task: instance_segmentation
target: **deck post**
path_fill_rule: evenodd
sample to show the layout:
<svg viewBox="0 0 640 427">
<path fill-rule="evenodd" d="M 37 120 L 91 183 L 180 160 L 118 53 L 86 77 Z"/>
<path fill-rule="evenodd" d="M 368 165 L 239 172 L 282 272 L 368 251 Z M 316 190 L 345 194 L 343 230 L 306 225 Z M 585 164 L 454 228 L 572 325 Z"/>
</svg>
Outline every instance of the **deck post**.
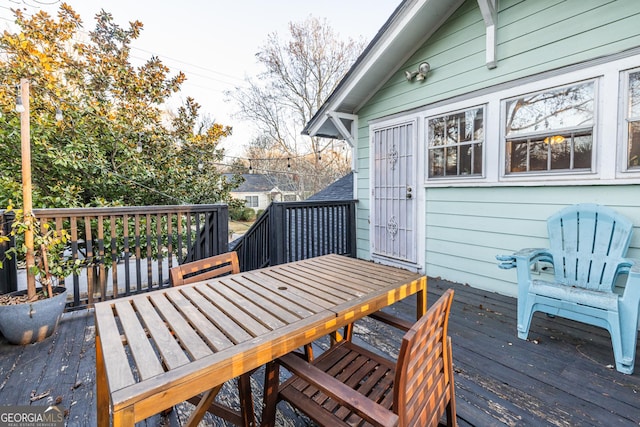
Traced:
<svg viewBox="0 0 640 427">
<path fill-rule="evenodd" d="M 285 211 L 283 202 L 272 202 L 271 207 L 272 212 L 270 213 L 269 222 L 269 251 L 270 265 L 277 265 L 286 262 L 285 257 L 285 244 L 286 234 Z"/>
</svg>

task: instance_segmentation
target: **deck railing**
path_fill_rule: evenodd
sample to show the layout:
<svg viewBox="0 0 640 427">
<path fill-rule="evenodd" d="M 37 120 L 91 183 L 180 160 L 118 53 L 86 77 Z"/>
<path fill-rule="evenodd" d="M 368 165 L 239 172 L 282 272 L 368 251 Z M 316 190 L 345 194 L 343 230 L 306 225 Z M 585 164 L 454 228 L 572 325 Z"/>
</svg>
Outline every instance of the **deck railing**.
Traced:
<svg viewBox="0 0 640 427">
<path fill-rule="evenodd" d="M 71 239 L 68 256 L 83 260 L 85 267 L 81 273 L 66 278 L 65 284 L 72 296 L 67 309 L 82 308 L 102 300 L 120 297 L 168 286 L 168 271 L 172 266 L 229 251 L 228 236 L 228 211 L 226 205 L 190 205 L 186 206 L 162 206 L 64 209 L 38 209 L 33 212 L 40 220 L 49 222 L 57 229 L 64 228 L 70 231 Z M 238 252 L 241 269 L 245 271 L 331 253 L 356 257 L 355 200 L 345 201 L 324 201 L 276 202 L 271 204 L 239 241 L 234 242 L 232 249 Z M 0 270 L 0 293 L 15 290 L 15 276 L 11 278 L 11 267 Z M 9 227 L 10 218 L 3 217 L 4 226 Z"/>
<path fill-rule="evenodd" d="M 322 201 L 274 202 L 269 206 L 246 233 L 233 245 L 232 249 L 238 252 L 240 266 L 243 271 L 305 259 L 330 253 L 340 254 L 356 257 L 355 200 L 347 201 Z"/>
<path fill-rule="evenodd" d="M 34 214 L 39 220 L 47 222 L 57 229 L 66 228 L 71 236 L 69 256 L 74 259 L 81 259 L 85 267 L 81 273 L 65 278 L 66 288 L 73 287 L 73 296 L 67 308 L 80 308 L 100 301 L 168 286 L 168 269 L 175 265 L 228 251 L 228 210 L 226 205 L 181 205 L 174 206 L 117 207 L 60 209 L 35 209 Z M 11 280 L 7 269 L 2 273 L 6 276 L 4 288 L 11 288 Z M 7 227 L 8 220 L 2 221 Z"/>
</svg>

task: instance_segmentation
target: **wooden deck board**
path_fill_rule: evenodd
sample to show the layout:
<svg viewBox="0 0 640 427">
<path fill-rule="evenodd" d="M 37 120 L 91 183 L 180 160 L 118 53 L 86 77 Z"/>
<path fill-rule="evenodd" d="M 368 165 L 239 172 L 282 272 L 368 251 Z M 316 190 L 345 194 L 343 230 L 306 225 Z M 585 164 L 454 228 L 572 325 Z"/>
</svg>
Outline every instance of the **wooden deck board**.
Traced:
<svg viewBox="0 0 640 427">
<path fill-rule="evenodd" d="M 635 373 L 629 377 L 607 367 L 613 360 L 610 338 L 606 330 L 558 318 L 552 319 L 538 313 L 534 316 L 530 337 L 538 342 L 518 340 L 516 333 L 515 299 L 452 283 L 429 278 L 429 302 L 433 302 L 448 286 L 455 289 L 449 332 L 452 337 L 457 400 L 458 422 L 461 427 L 478 426 L 625 426 L 638 425 L 640 420 L 640 363 L 637 357 Z M 67 426 L 87 426 L 96 425 L 94 313 L 87 311 L 65 313 L 57 333 L 45 342 L 22 347 L 10 345 L 0 338 L 0 405 L 28 405 L 32 389 L 42 393 L 49 390 L 51 394 L 31 404 L 46 406 L 61 396 L 61 406 L 69 410 Z M 356 324 L 356 340 L 380 353 L 397 354 L 401 333 L 368 318 Z M 193 406 L 184 403 L 166 416 L 156 416 L 137 424 L 141 427 L 178 425 L 185 420 Z M 301 426 L 307 423 L 282 403 L 279 407 L 279 426 Z M 412 321 L 415 315 L 415 298 L 390 307 L 395 314 Z M 262 373 L 261 369 L 252 375 L 252 379 L 257 411 L 261 411 Z M 237 406 L 237 388 L 225 386 L 219 399 Z M 226 426 L 224 422 L 207 415 L 205 425 Z M 317 354 L 325 343 L 318 343 Z"/>
</svg>

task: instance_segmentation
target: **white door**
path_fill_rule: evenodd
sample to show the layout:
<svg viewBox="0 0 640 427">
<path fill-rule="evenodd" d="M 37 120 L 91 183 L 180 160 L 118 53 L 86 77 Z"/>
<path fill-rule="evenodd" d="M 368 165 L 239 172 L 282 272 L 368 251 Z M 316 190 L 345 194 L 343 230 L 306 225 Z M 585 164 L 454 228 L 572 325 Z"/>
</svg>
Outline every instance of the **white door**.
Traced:
<svg viewBox="0 0 640 427">
<path fill-rule="evenodd" d="M 373 242 L 373 254 L 405 262 L 416 263 L 416 235 L 415 164 L 414 156 L 416 136 L 416 122 L 407 122 L 389 127 L 373 130 L 373 151 L 374 161 L 372 198 Z"/>
</svg>

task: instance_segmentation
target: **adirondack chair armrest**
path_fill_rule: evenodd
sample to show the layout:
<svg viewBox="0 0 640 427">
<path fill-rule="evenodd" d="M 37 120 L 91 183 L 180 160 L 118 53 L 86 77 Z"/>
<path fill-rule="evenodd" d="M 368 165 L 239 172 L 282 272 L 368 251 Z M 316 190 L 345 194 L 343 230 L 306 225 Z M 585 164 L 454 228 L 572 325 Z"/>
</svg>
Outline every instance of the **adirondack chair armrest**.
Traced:
<svg viewBox="0 0 640 427">
<path fill-rule="evenodd" d="M 399 418 L 396 414 L 377 404 L 368 398 L 355 391 L 350 387 L 302 359 L 290 354 L 277 358 L 277 362 L 288 370 L 338 401 L 345 406 L 373 425 L 382 427 L 391 426 L 397 426 Z"/>
<path fill-rule="evenodd" d="M 626 263 L 627 262 L 626 266 L 622 266 L 628 273 L 627 279 L 623 295 L 622 297 L 623 301 L 629 301 L 637 305 L 640 300 L 640 259 L 625 258 Z"/>
<path fill-rule="evenodd" d="M 544 262 L 553 263 L 553 259 L 551 254 L 547 248 L 524 248 L 510 255 L 497 255 L 496 259 L 502 262 L 497 266 L 502 269 L 508 269 L 518 267 L 528 269 L 534 262 Z"/>
</svg>

